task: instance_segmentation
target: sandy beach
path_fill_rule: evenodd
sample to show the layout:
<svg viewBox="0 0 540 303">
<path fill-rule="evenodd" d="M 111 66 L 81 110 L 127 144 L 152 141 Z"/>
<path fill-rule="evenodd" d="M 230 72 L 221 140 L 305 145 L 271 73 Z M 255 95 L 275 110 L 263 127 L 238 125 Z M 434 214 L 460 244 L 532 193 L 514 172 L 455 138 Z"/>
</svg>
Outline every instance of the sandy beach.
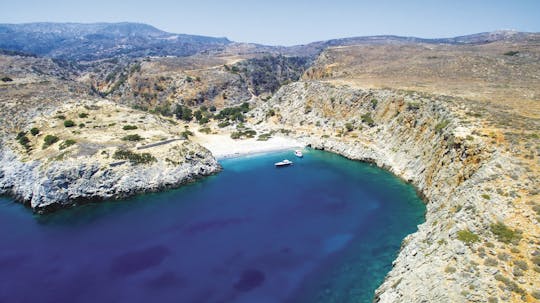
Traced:
<svg viewBox="0 0 540 303">
<path fill-rule="evenodd" d="M 198 132 L 196 134 L 191 140 L 198 143 L 211 151 L 214 156 L 219 159 L 230 158 L 253 154 L 299 148 L 303 148 L 304 144 L 296 140 L 287 137 L 275 136 L 265 141 L 259 141 L 254 138 L 250 139 L 236 140 L 232 139 L 229 134 L 206 134 Z"/>
</svg>

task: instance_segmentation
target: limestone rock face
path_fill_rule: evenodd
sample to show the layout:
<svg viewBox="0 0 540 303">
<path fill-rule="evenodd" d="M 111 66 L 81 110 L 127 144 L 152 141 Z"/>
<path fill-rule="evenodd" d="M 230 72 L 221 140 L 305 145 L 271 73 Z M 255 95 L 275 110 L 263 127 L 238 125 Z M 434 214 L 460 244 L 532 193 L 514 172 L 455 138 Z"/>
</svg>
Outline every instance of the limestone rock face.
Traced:
<svg viewBox="0 0 540 303">
<path fill-rule="evenodd" d="M 497 267 L 485 265 L 487 243 L 498 243 L 490 254 L 511 252 L 509 246 L 500 243 L 490 231 L 490 224 L 512 218 L 519 209 L 514 205 L 512 196 L 507 194 L 521 187 L 511 177 L 512 172 L 525 171 L 513 157 L 490 144 L 480 134 L 481 123 L 466 116 L 467 109 L 461 100 L 412 92 L 385 89 L 379 90 L 358 89 L 316 81 L 295 83 L 281 88 L 274 97 L 258 109 L 254 115 L 256 120 L 291 134 L 314 148 L 331 151 L 352 159 L 372 162 L 413 184 L 425 198 L 427 205 L 426 222 L 420 225 L 417 232 L 405 238 L 400 252 L 384 282 L 376 291 L 375 302 L 486 302 L 489 297 L 519 300 L 520 294 L 501 286 L 493 275 L 512 276 L 511 267 L 500 261 Z M 468 230 L 478 236 L 478 240 L 468 243 L 457 238 L 458 231 Z M 535 241 L 522 241 L 520 249 L 533 252 Z M 534 273 L 526 278 L 534 285 Z M 528 287 L 523 282 L 520 287 Z"/>
<path fill-rule="evenodd" d="M 132 164 L 127 162 L 116 165 L 105 164 L 97 158 L 85 157 L 54 162 L 47 164 L 38 161 L 22 162 L 14 152 L 6 148 L 0 151 L 0 194 L 8 194 L 26 203 L 37 212 L 44 212 L 85 202 L 94 200 L 115 199 L 127 197 L 137 193 L 152 192 L 181 185 L 201 177 L 213 174 L 220 170 L 220 166 L 210 152 L 195 144 L 191 147 L 196 151 L 182 163 L 174 164 L 161 160 L 148 164 Z"/>
</svg>

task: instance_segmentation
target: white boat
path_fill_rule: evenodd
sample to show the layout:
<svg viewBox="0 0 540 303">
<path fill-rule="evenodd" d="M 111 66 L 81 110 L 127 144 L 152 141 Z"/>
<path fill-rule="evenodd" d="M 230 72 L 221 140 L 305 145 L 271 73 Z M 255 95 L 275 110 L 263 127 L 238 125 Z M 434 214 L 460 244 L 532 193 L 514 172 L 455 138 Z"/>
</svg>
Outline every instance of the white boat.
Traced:
<svg viewBox="0 0 540 303">
<path fill-rule="evenodd" d="M 276 167 L 281 167 L 288 166 L 293 164 L 293 162 L 287 159 L 284 160 L 276 163 L 275 164 Z"/>
<path fill-rule="evenodd" d="M 296 150 L 294 153 L 296 157 L 302 158 L 303 156 L 303 152 L 302 154 L 301 150 Z"/>
</svg>

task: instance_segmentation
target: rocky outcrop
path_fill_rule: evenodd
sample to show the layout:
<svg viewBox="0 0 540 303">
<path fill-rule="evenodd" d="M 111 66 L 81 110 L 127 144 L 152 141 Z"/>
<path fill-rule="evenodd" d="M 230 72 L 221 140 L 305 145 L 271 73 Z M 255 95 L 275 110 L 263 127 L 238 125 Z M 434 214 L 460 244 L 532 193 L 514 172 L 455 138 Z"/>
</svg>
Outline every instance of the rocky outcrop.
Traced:
<svg viewBox="0 0 540 303">
<path fill-rule="evenodd" d="M 210 152 L 198 145 L 190 143 L 190 151 L 183 163 L 172 163 L 168 161 L 157 160 L 148 164 L 132 164 L 128 161 L 121 161 L 117 163 L 105 163 L 95 157 L 83 157 L 74 159 L 53 161 L 49 163 L 38 161 L 23 162 L 17 154 L 6 148 L 0 151 L 0 194 L 7 194 L 28 205 L 34 210 L 40 213 L 92 201 L 124 198 L 138 193 L 159 191 L 168 188 L 172 188 L 199 178 L 216 173 L 220 170 L 220 166 Z"/>
<path fill-rule="evenodd" d="M 513 301 L 527 298 L 527 294 L 535 291 L 535 273 L 521 274 L 512 273 L 512 268 L 520 259 L 527 264 L 527 258 L 537 253 L 535 233 L 531 235 L 520 234 L 510 243 L 499 240 L 491 227 L 497 222 L 519 224 L 515 221 L 516 204 L 516 192 L 523 188 L 512 175 L 524 171 L 518 160 L 494 147 L 478 131 L 481 125 L 477 119 L 470 119 L 463 101 L 445 97 L 439 97 L 404 91 L 356 89 L 319 82 L 298 82 L 282 88 L 270 101 L 257 110 L 255 118 L 269 125 L 290 130 L 292 134 L 315 148 L 331 151 L 353 159 L 373 162 L 415 185 L 425 198 L 427 205 L 426 222 L 420 225 L 417 232 L 404 239 L 400 253 L 385 281 L 376 292 L 376 302 L 482 302 Z M 497 262 L 492 256 L 502 256 Z M 522 236 L 530 241 L 519 240 Z"/>
</svg>

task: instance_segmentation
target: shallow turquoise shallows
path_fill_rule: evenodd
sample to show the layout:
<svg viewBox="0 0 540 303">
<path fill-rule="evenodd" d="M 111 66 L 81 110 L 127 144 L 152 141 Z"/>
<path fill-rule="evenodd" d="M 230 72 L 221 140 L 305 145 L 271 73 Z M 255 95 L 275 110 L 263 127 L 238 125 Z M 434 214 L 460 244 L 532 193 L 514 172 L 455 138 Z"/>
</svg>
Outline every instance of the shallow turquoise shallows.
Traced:
<svg viewBox="0 0 540 303">
<path fill-rule="evenodd" d="M 87 205 L 45 216 L 32 215 L 28 209 L 5 198 L 0 200 L 0 302 L 212 302 L 289 303 L 336 302 L 372 302 L 374 291 L 387 274 L 405 236 L 413 232 L 424 219 L 425 207 L 413 188 L 389 173 L 368 164 L 352 161 L 326 152 L 306 150 L 302 159 L 296 158 L 292 151 L 232 159 L 222 161 L 224 171 L 217 175 L 172 191 L 156 194 L 141 195 L 128 200 Z M 294 165 L 276 169 L 273 164 L 285 158 L 294 161 Z"/>
</svg>

